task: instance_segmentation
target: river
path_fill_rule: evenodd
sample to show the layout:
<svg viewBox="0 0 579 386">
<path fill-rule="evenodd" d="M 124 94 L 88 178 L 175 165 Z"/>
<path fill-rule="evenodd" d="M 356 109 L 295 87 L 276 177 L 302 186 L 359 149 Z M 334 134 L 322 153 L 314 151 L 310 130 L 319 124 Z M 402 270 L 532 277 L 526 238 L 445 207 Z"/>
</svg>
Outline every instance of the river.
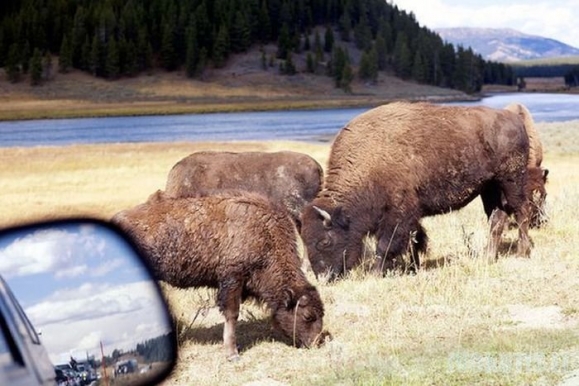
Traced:
<svg viewBox="0 0 579 386">
<path fill-rule="evenodd" d="M 340 109 L 228 113 L 124 117 L 36 120 L 0 122 L 0 147 L 57 146 L 75 144 L 100 143 L 199 141 L 284 140 L 316 141 L 334 134 L 350 120 L 368 108 L 348 108 Z M 486 97 L 476 102 L 448 103 L 466 105 L 482 105 L 498 108 L 502 108 L 512 102 L 518 102 L 528 106 L 536 122 L 553 122 L 579 119 L 579 96 L 566 94 L 508 93 Z"/>
</svg>

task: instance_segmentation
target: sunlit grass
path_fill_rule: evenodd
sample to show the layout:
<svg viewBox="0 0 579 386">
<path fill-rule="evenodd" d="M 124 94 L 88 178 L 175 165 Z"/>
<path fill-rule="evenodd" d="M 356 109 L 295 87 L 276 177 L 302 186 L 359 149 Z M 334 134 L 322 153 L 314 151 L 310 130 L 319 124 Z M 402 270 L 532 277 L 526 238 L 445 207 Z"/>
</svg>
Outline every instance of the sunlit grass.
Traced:
<svg viewBox="0 0 579 386">
<path fill-rule="evenodd" d="M 164 385 L 281 385 L 354 385 L 495 384 L 506 385 L 555 384 L 579 365 L 579 236 L 579 172 L 579 122 L 560 124 L 540 124 L 539 130 L 545 146 L 544 166 L 550 169 L 547 200 L 550 221 L 543 229 L 530 231 L 535 245 L 530 259 L 518 258 L 508 252 L 508 242 L 517 240 L 514 230 L 505 235 L 505 248 L 497 263 L 488 265 L 478 257 L 486 241 L 486 220 L 478 199 L 462 210 L 447 215 L 424 219 L 423 224 L 430 238 L 429 250 L 421 270 L 415 275 L 395 273 L 382 278 L 358 268 L 342 280 L 332 284 L 316 280 L 309 271 L 308 278 L 317 285 L 326 306 L 325 327 L 334 337 L 319 349 L 295 349 L 271 329 L 267 313 L 258 304 L 243 304 L 237 339 L 241 346 L 241 360 L 233 364 L 226 360 L 222 345 L 223 318 L 214 306 L 213 290 L 179 290 L 162 285 L 176 321 L 180 355 L 175 371 Z M 118 211 L 142 202 L 157 189 L 163 189 L 167 174 L 176 161 L 194 151 L 208 149 L 235 150 L 297 150 L 312 155 L 324 166 L 327 161 L 329 143 L 273 142 L 129 144 L 0 149 L 1 227 L 38 219 L 82 215 L 108 218 Z"/>
</svg>

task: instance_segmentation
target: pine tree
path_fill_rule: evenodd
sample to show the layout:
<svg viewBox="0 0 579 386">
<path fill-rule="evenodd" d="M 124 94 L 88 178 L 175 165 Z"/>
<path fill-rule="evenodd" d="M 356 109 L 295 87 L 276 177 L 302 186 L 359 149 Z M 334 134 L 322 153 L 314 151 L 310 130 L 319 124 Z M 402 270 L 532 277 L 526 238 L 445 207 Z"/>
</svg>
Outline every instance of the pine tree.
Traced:
<svg viewBox="0 0 579 386">
<path fill-rule="evenodd" d="M 6 72 L 9 82 L 15 83 L 19 81 L 22 73 L 21 68 L 20 50 L 18 45 L 14 42 L 9 48 L 9 49 L 6 61 Z"/>
<path fill-rule="evenodd" d="M 458 46 L 457 50 L 456 59 L 456 64 L 454 72 L 452 78 L 453 87 L 463 91 L 468 92 L 469 76 L 469 64 L 467 60 L 466 53 L 465 49 L 461 46 Z"/>
<path fill-rule="evenodd" d="M 262 44 L 263 43 L 268 43 L 270 39 L 271 35 L 271 26 L 269 14 L 267 7 L 267 2 L 263 1 L 259 12 L 258 19 L 258 36 Z"/>
<path fill-rule="evenodd" d="M 342 77 L 344 73 L 344 69 L 346 66 L 350 66 L 350 62 L 349 57 L 346 51 L 340 47 L 335 47 L 333 51 L 331 61 L 330 74 L 334 79 L 336 87 L 341 88 L 342 86 Z"/>
<path fill-rule="evenodd" d="M 386 43 L 384 39 L 381 35 L 378 35 L 375 42 L 376 56 L 377 54 L 378 69 L 381 71 L 385 70 L 387 66 L 388 60 Z"/>
<path fill-rule="evenodd" d="M 42 59 L 42 77 L 44 80 L 48 80 L 52 79 L 53 75 L 53 69 L 52 56 L 50 52 L 46 50 L 46 52 Z"/>
<path fill-rule="evenodd" d="M 286 59 L 284 64 L 282 73 L 286 75 L 295 75 L 297 71 L 293 62 L 292 56 L 291 52 L 289 52 Z"/>
<path fill-rule="evenodd" d="M 218 34 L 216 39 L 212 57 L 214 66 L 217 68 L 224 67 L 225 63 L 228 56 L 229 48 L 229 34 L 226 26 L 224 24 L 220 26 Z"/>
<path fill-rule="evenodd" d="M 304 51 L 310 51 L 311 49 L 311 44 L 310 39 L 308 34 L 306 33 L 304 40 Z"/>
<path fill-rule="evenodd" d="M 446 87 L 453 87 L 453 80 L 452 80 L 456 65 L 456 59 L 454 47 L 451 43 L 446 43 L 442 48 L 439 56 L 440 60 L 440 66 L 441 76 L 439 80 L 435 85 Z"/>
<path fill-rule="evenodd" d="M 312 55 L 309 51 L 307 54 L 306 60 L 306 64 L 307 72 L 311 73 L 315 73 L 316 66 Z"/>
<path fill-rule="evenodd" d="M 364 51 L 361 58 L 358 76 L 363 80 L 375 83 L 378 78 L 378 61 L 376 51 L 374 47 L 369 51 Z"/>
<path fill-rule="evenodd" d="M 69 72 L 70 68 L 72 67 L 73 59 L 73 48 L 71 43 L 67 36 L 68 35 L 64 35 L 60 48 L 59 55 L 60 53 L 59 60 L 59 73 L 65 73 Z"/>
<path fill-rule="evenodd" d="M 86 71 L 91 71 L 91 56 L 92 46 L 90 41 L 88 35 L 87 35 L 81 49 L 81 55 L 79 58 L 79 68 Z"/>
<path fill-rule="evenodd" d="M 153 64 L 153 49 L 151 44 L 147 37 L 148 35 L 145 27 L 141 27 L 137 34 L 137 42 L 136 47 L 137 53 L 137 66 L 138 72 L 152 68 Z"/>
<path fill-rule="evenodd" d="M 195 76 L 197 68 L 199 58 L 197 37 L 196 32 L 196 27 L 194 17 L 190 21 L 189 27 L 187 28 L 186 37 L 187 42 L 186 49 L 186 58 L 185 62 L 186 72 L 187 76 L 191 78 Z"/>
<path fill-rule="evenodd" d="M 365 14 L 360 18 L 359 23 L 355 27 L 354 31 L 356 47 L 361 50 L 366 50 L 370 48 L 372 44 L 372 38 L 373 40 L 372 32 L 368 23 L 368 20 Z"/>
<path fill-rule="evenodd" d="M 1 25 L 0 26 L 0 67 L 4 67 L 6 62 L 6 53 L 7 51 L 5 35 Z"/>
<path fill-rule="evenodd" d="M 349 42 L 351 39 L 351 28 L 352 30 L 350 15 L 349 17 L 349 12 L 345 11 L 341 18 L 340 19 L 340 34 L 341 40 L 345 42 Z"/>
<path fill-rule="evenodd" d="M 354 76 L 353 71 L 349 63 L 346 63 L 342 71 L 339 87 L 347 93 L 351 93 L 352 91 L 351 86 L 352 80 L 353 82 Z"/>
<path fill-rule="evenodd" d="M 21 64 L 20 62 L 21 68 L 23 73 L 26 74 L 28 73 L 29 69 L 30 60 L 32 56 L 30 45 L 28 41 L 26 41 L 23 47 L 23 51 L 20 54 Z"/>
<path fill-rule="evenodd" d="M 105 72 L 107 78 L 114 79 L 118 77 L 120 73 L 120 67 L 119 52 L 118 45 L 115 38 L 113 36 L 109 41 L 107 46 L 106 53 Z"/>
<path fill-rule="evenodd" d="M 321 42 L 321 38 L 318 30 L 316 28 L 315 32 L 314 43 L 315 61 L 319 63 L 320 62 L 324 61 L 324 55 L 322 46 Z"/>
<path fill-rule="evenodd" d="M 231 26 L 230 34 L 231 38 L 231 50 L 236 53 L 243 52 L 247 51 L 251 43 L 250 38 L 251 38 L 250 33 L 251 34 L 249 22 L 245 16 L 242 12 L 238 10 L 235 15 L 235 19 Z"/>
<path fill-rule="evenodd" d="M 383 38 L 386 45 L 386 54 L 392 54 L 394 49 L 395 44 L 394 37 L 391 24 L 385 20 L 380 20 L 378 36 Z"/>
<path fill-rule="evenodd" d="M 169 71 L 175 70 L 177 66 L 177 57 L 175 49 L 174 41 L 175 31 L 175 25 L 170 23 L 166 23 L 163 29 L 163 32 L 161 44 L 161 52 L 160 52 L 162 64 L 165 69 Z"/>
<path fill-rule="evenodd" d="M 276 56 L 280 59 L 286 59 L 291 49 L 291 41 L 288 24 L 283 24 L 279 34 L 278 41 L 278 48 Z"/>
<path fill-rule="evenodd" d="M 404 79 L 408 79 L 411 75 L 411 60 L 407 37 L 405 33 L 402 32 L 398 34 L 394 50 L 393 58 L 395 74 L 400 77 Z"/>
<path fill-rule="evenodd" d="M 88 53 L 90 49 L 86 49 L 87 40 L 90 46 L 90 43 L 86 27 L 87 22 L 86 20 L 87 16 L 83 7 L 79 6 L 75 12 L 71 36 L 71 41 L 70 41 L 72 53 L 72 66 L 78 68 L 85 70 L 88 69 Z"/>
<path fill-rule="evenodd" d="M 425 83 L 427 79 L 427 69 L 424 62 L 420 51 L 416 51 L 413 62 L 411 74 L 412 79 L 420 83 Z"/>
<path fill-rule="evenodd" d="M 333 32 L 331 26 L 327 26 L 325 31 L 324 46 L 324 51 L 328 53 L 332 52 L 333 51 L 334 43 L 334 37 Z"/>
<path fill-rule="evenodd" d="M 195 72 L 198 76 L 202 76 L 204 71 L 207 64 L 208 57 L 207 50 L 204 46 L 200 50 L 199 55 L 199 59 L 197 64 L 197 68 Z"/>
<path fill-rule="evenodd" d="M 125 59 L 121 61 L 121 73 L 129 76 L 133 76 L 139 73 L 139 59 L 137 53 L 137 49 L 134 42 L 131 40 L 124 43 L 125 51 L 124 57 Z"/>
<path fill-rule="evenodd" d="M 265 49 L 264 50 L 263 47 L 260 49 L 261 53 L 261 66 L 263 70 L 267 71 L 268 67 L 267 62 L 267 58 L 266 54 Z"/>
<path fill-rule="evenodd" d="M 41 84 L 42 76 L 42 55 L 41 51 L 37 48 L 35 48 L 32 57 L 31 57 L 29 66 L 30 72 L 30 79 L 31 85 L 35 86 Z"/>
<path fill-rule="evenodd" d="M 99 40 L 97 35 L 95 34 L 93 38 L 90 50 L 90 54 L 88 63 L 89 65 L 89 69 L 94 76 L 100 76 L 103 69 L 100 61 L 102 48 Z"/>
</svg>

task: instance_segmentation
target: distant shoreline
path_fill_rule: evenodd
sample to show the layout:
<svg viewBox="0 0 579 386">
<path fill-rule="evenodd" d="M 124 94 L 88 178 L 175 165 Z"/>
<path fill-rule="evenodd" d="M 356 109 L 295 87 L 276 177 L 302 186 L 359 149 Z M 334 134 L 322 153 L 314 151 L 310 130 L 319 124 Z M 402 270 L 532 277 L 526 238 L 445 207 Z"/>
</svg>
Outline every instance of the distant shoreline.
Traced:
<svg viewBox="0 0 579 386">
<path fill-rule="evenodd" d="M 463 96 L 459 97 L 451 95 L 447 96 L 435 95 L 434 96 L 405 97 L 384 99 L 365 96 L 353 96 L 336 99 L 318 99 L 314 98 L 298 100 L 293 98 L 264 101 L 239 102 L 235 101 L 190 103 L 184 102 L 136 102 L 106 103 L 82 102 L 78 104 L 58 106 L 58 100 L 52 101 L 37 101 L 19 102 L 20 106 L 28 104 L 39 104 L 38 108 L 24 108 L 16 106 L 12 109 L 5 108 L 0 110 L 0 121 L 83 118 L 165 115 L 198 114 L 244 112 L 298 110 L 329 109 L 367 107 L 369 108 L 402 99 L 414 101 L 449 102 L 476 101 L 480 100 L 482 96 Z"/>
</svg>

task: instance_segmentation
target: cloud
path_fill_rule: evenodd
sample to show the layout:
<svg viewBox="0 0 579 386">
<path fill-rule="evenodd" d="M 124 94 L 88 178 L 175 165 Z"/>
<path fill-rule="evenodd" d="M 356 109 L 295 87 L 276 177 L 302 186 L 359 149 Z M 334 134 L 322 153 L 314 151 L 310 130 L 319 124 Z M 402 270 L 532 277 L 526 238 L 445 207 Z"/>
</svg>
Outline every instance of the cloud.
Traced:
<svg viewBox="0 0 579 386">
<path fill-rule="evenodd" d="M 0 251 L 0 270 L 5 278 L 48 273 L 54 273 L 56 278 L 68 278 L 77 276 L 86 272 L 87 267 L 82 265 L 82 260 L 100 253 L 104 250 L 104 241 L 91 233 L 77 234 L 58 229 L 50 229 L 36 231 L 16 240 Z"/>
<path fill-rule="evenodd" d="M 27 308 L 26 313 L 36 326 L 45 326 L 51 324 L 68 324 L 79 321 L 87 320 L 94 321 L 108 316 L 134 312 L 144 308 L 153 308 L 161 304 L 155 301 L 158 297 L 156 290 L 152 282 L 138 282 L 124 285 L 113 286 L 108 284 L 96 285 L 88 283 L 77 288 L 60 290 L 56 292 L 43 301 Z"/>
<path fill-rule="evenodd" d="M 100 265 L 91 269 L 90 274 L 93 277 L 100 277 L 105 276 L 109 273 L 124 265 L 124 259 L 112 259 L 104 262 Z"/>
<path fill-rule="evenodd" d="M 418 23 L 432 29 L 446 27 L 511 28 L 527 34 L 535 35 L 555 39 L 575 47 L 579 47 L 579 24 L 575 22 L 579 17 L 579 9 L 575 0 L 562 0 L 558 2 L 542 1 L 515 1 L 507 2 L 494 0 L 482 2 L 473 2 L 454 0 L 391 0 L 399 8 L 415 14 Z"/>
<path fill-rule="evenodd" d="M 85 284 L 77 288 L 69 288 L 58 291 L 45 300 L 26 309 L 25 311 L 36 328 L 42 331 L 41 338 L 54 363 L 64 363 L 71 355 L 83 359 L 87 354 L 100 356 L 100 342 L 106 346 L 106 355 L 114 349 L 128 350 L 134 348 L 136 344 L 167 333 L 170 329 L 164 310 L 164 306 L 155 286 L 150 282 L 138 282 L 122 285 L 96 284 Z"/>
</svg>

